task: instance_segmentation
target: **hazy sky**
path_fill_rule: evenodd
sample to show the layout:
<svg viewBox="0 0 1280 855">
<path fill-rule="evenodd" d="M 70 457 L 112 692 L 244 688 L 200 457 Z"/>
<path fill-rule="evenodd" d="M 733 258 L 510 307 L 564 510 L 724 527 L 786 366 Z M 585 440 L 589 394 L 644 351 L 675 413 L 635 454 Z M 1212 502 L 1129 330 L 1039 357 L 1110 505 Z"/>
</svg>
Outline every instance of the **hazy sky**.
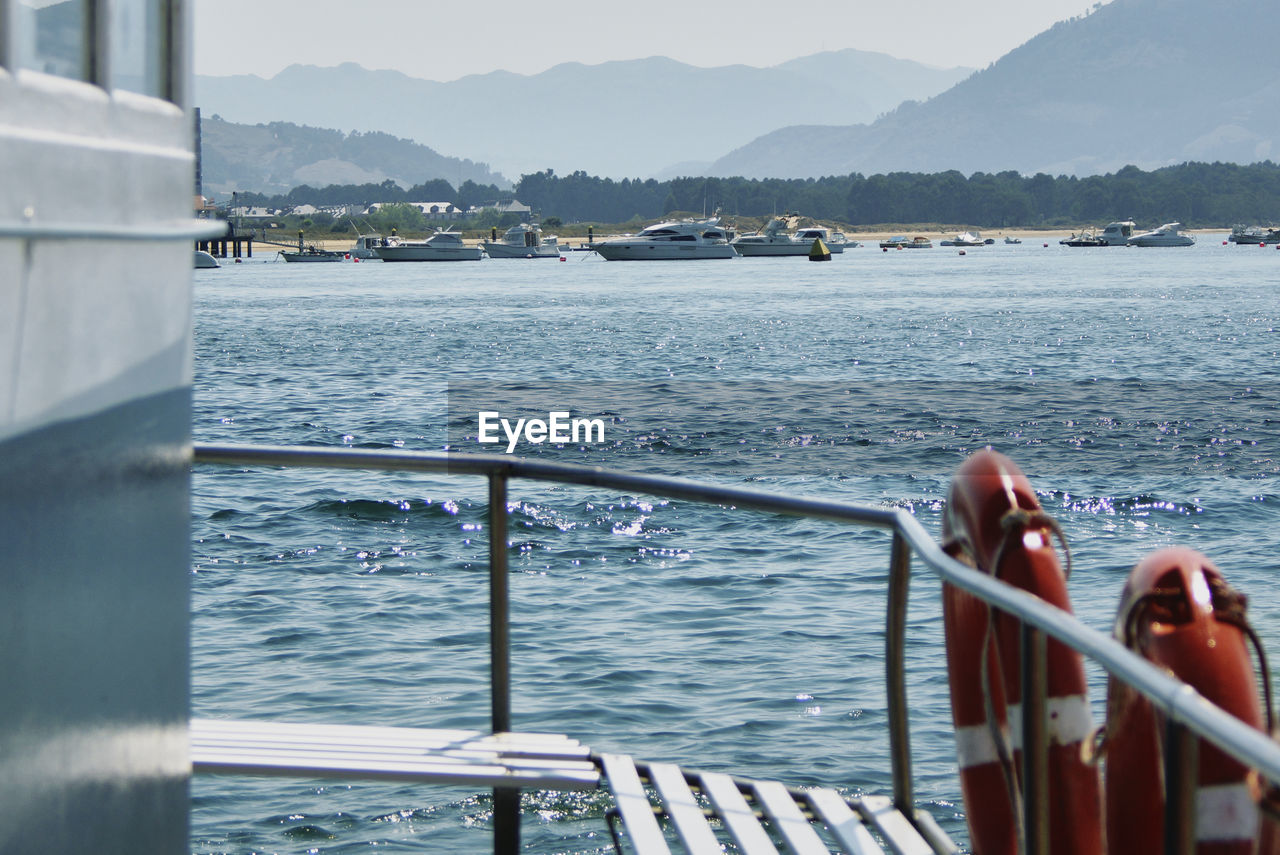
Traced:
<svg viewBox="0 0 1280 855">
<path fill-rule="evenodd" d="M 1087 12 L 1097 0 L 990 0 L 970 4 L 953 0 L 799 0 L 727 0 L 723 2 L 574 2 L 547 0 L 542 2 L 398 0 L 194 0 L 196 73 L 222 75 L 250 73 L 268 78 L 293 63 L 329 66 L 351 61 L 371 69 L 394 69 L 415 77 L 441 81 L 501 69 L 530 75 L 570 60 L 588 64 L 661 55 L 703 67 L 738 64 L 764 67 L 818 52 L 848 48 L 875 51 L 940 67 L 984 67 L 1056 22 Z"/>
</svg>

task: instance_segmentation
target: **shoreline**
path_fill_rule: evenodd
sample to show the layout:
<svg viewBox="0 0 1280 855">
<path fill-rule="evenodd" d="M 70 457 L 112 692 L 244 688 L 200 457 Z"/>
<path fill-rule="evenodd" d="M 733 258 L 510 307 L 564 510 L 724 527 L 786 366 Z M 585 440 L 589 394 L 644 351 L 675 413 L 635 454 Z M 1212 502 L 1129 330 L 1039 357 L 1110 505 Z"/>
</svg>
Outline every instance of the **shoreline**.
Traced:
<svg viewBox="0 0 1280 855">
<path fill-rule="evenodd" d="M 886 231 L 880 230 L 864 231 L 842 230 L 847 239 L 866 245 L 871 245 L 893 236 L 905 236 L 909 238 L 920 236 L 930 239 L 936 246 L 940 241 L 954 238 L 959 232 L 951 230 L 941 231 L 932 229 Z M 997 244 L 1002 244 L 1005 237 L 1017 238 L 1025 243 L 1038 241 L 1053 243 L 1081 230 L 1060 228 L 1042 229 L 1011 228 L 977 232 L 981 237 L 993 239 Z M 313 240 L 303 240 L 306 245 L 332 251 L 349 251 L 354 245 L 356 237 L 327 236 Z M 1207 235 L 1230 235 L 1230 228 L 1184 229 L 1183 233 L 1199 237 Z M 561 244 L 576 247 L 587 243 L 587 235 L 577 236 L 561 236 Z M 279 244 L 258 242 L 263 251 L 296 249 L 296 243 L 285 246 Z M 596 233 L 595 238 L 596 242 L 619 236 L 626 233 Z M 468 246 L 480 245 L 487 237 L 463 238 Z M 422 238 L 408 238 L 414 240 Z"/>
</svg>

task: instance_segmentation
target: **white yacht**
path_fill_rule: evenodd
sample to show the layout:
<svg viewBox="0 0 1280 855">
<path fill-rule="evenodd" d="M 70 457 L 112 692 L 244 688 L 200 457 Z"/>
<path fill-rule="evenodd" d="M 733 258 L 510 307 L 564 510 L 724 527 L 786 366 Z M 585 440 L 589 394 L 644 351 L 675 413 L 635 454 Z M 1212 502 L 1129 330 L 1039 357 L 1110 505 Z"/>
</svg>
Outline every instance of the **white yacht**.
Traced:
<svg viewBox="0 0 1280 855">
<path fill-rule="evenodd" d="M 637 235 L 614 238 L 595 243 L 592 248 L 606 260 L 726 259 L 735 257 L 738 253 L 730 242 L 726 229 L 720 225 L 718 216 L 702 220 L 687 220 L 662 222 L 645 228 Z"/>
<path fill-rule="evenodd" d="M 378 244 L 373 249 L 376 256 L 386 262 L 415 261 L 472 261 L 481 260 L 483 250 L 478 246 L 470 246 L 464 243 L 460 233 L 444 230 L 437 232 L 424 240 L 406 240 L 393 236 Z"/>
<path fill-rule="evenodd" d="M 775 217 L 768 221 L 765 226 L 755 233 L 739 235 L 730 242 L 739 254 L 745 256 L 776 256 L 799 255 L 807 251 L 807 246 L 802 252 L 793 236 L 787 232 L 787 220 Z"/>
<path fill-rule="evenodd" d="M 794 237 L 806 247 L 803 253 L 807 255 L 815 240 L 820 238 L 832 254 L 842 253 L 849 244 L 844 234 L 838 231 L 833 231 L 823 226 L 812 226 L 796 230 Z"/>
<path fill-rule="evenodd" d="M 521 223 L 506 230 L 501 239 L 496 236 L 496 228 L 492 231 L 490 240 L 482 242 L 483 249 L 490 258 L 543 258 L 560 256 L 558 236 L 544 235 L 537 224 Z"/>
<path fill-rule="evenodd" d="M 1181 247 L 1194 245 L 1195 240 L 1192 236 L 1180 233 L 1183 224 L 1174 222 L 1165 224 L 1156 229 L 1140 234 L 1132 236 L 1128 242 L 1131 246 L 1146 247 Z"/>
<path fill-rule="evenodd" d="M 1134 233 L 1135 223 L 1131 220 L 1113 222 L 1108 224 L 1104 230 L 1095 236 L 1096 243 L 1089 245 L 1100 246 L 1126 246 Z"/>
<path fill-rule="evenodd" d="M 808 256 L 815 239 L 821 239 L 831 253 L 843 253 L 846 243 L 844 235 L 838 232 L 832 234 L 829 229 L 818 226 L 801 229 L 793 233 L 787 232 L 788 223 L 786 219 L 774 217 L 759 232 L 738 236 L 731 241 L 732 246 L 743 256 Z"/>
<path fill-rule="evenodd" d="M 941 240 L 938 245 L 945 246 L 951 246 L 970 247 L 981 246 L 986 243 L 979 233 L 966 231 L 956 235 L 954 238 Z"/>
</svg>

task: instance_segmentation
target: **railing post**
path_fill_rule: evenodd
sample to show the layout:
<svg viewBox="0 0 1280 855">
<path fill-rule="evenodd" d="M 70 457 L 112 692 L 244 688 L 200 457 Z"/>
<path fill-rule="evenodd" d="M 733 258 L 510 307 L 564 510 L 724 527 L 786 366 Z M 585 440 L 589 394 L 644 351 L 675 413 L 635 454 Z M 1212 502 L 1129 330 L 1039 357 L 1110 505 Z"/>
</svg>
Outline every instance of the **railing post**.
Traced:
<svg viewBox="0 0 1280 855">
<path fill-rule="evenodd" d="M 1167 855 L 1192 855 L 1196 847 L 1196 797 L 1198 770 L 1198 738 L 1189 728 L 1166 717 L 1164 740 L 1165 766 L 1164 770 L 1165 792 L 1164 850 Z"/>
<path fill-rule="evenodd" d="M 892 544 L 886 634 L 886 679 L 891 761 L 895 807 L 905 816 L 914 816 L 914 804 L 905 669 L 906 618 L 910 570 L 910 548 L 900 533 L 895 530 Z"/>
<path fill-rule="evenodd" d="M 1021 628 L 1022 760 L 1024 826 L 1026 838 L 1025 847 L 1026 855 L 1049 855 L 1048 756 L 1047 709 L 1047 640 L 1045 635 L 1030 624 L 1023 622 Z"/>
<path fill-rule="evenodd" d="M 504 472 L 492 472 L 489 477 L 489 559 L 491 674 L 491 709 L 492 729 L 495 733 L 511 731 L 509 592 L 507 518 L 507 479 Z M 497 855 L 519 852 L 520 789 L 516 788 L 495 788 L 493 793 L 494 803 L 494 850 Z"/>
</svg>

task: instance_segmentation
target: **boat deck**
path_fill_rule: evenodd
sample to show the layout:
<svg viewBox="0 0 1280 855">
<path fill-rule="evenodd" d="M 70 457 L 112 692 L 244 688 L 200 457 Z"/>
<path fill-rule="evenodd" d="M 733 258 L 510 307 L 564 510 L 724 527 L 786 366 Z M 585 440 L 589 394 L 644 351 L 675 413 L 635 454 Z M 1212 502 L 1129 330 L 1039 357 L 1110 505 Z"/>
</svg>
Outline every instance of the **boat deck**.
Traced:
<svg viewBox="0 0 1280 855">
<path fill-rule="evenodd" d="M 199 445 L 194 456 L 200 464 L 430 472 L 488 480 L 491 728 L 489 732 L 406 728 L 195 720 L 190 727 L 192 771 L 200 773 L 404 780 L 433 785 L 492 787 L 495 853 L 519 853 L 521 790 L 608 791 L 612 802 L 605 814 L 618 852 L 859 853 L 952 853 L 960 851 L 915 799 L 905 670 L 907 594 L 913 558 L 936 576 L 1020 621 L 1023 684 L 1029 688 L 1013 738 L 1023 748 L 1019 850 L 1030 855 L 1049 855 L 1050 719 L 1047 640 L 1053 637 L 1092 660 L 1143 697 L 1163 719 L 1167 756 L 1162 789 L 1170 818 L 1162 848 L 1170 855 L 1193 851 L 1196 842 L 1198 739 L 1212 744 L 1268 781 L 1280 781 L 1280 744 L 1209 701 L 1195 689 L 1049 603 L 949 557 L 909 511 L 768 493 L 750 488 L 495 455 L 345 449 Z M 799 789 L 778 782 L 691 771 L 666 763 L 643 764 L 621 754 L 597 753 L 566 735 L 519 733 L 512 726 L 509 595 L 508 483 L 514 479 L 579 485 L 878 528 L 889 534 L 886 630 L 883 641 L 892 793 L 852 797 L 833 788 Z"/>
<path fill-rule="evenodd" d="M 639 764 L 624 754 L 598 754 L 565 735 L 536 733 L 485 733 L 477 731 L 196 719 L 190 725 L 192 771 L 199 773 L 407 781 L 425 784 L 572 791 L 609 789 L 615 806 L 606 814 L 617 847 L 644 854 L 720 852 L 730 842 L 747 855 L 771 855 L 783 850 L 804 855 L 833 852 L 870 855 L 887 851 L 907 855 L 959 851 L 927 815 L 921 831 L 883 795 L 848 798 L 829 788 L 795 790 L 775 781 L 745 780 L 714 772 L 688 772 L 673 764 Z"/>
</svg>

